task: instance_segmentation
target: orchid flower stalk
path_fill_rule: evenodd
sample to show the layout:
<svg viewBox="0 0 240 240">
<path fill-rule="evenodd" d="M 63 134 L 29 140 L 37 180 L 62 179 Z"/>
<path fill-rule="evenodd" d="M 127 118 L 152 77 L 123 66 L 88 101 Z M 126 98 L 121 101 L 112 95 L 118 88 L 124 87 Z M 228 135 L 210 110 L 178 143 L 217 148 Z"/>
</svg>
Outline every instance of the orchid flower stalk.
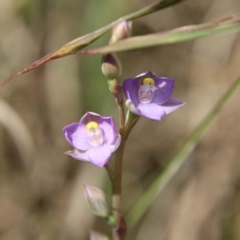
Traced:
<svg viewBox="0 0 240 240">
<path fill-rule="evenodd" d="M 69 143 L 74 149 L 65 153 L 76 159 L 89 162 L 100 168 L 105 168 L 108 172 L 112 187 L 112 194 L 110 206 L 109 207 L 106 198 L 101 190 L 91 186 L 85 187 L 86 198 L 93 213 L 97 216 L 105 217 L 108 223 L 112 226 L 112 234 L 113 240 L 124 240 L 127 233 L 127 226 L 121 204 L 122 186 L 123 157 L 126 141 L 131 131 L 140 117 L 145 117 L 151 120 L 160 120 L 166 115 L 180 108 L 184 103 L 177 99 L 172 97 L 174 86 L 174 79 L 166 77 L 160 77 L 150 71 L 144 72 L 134 77 L 125 79 L 121 84 L 120 76 L 122 71 L 121 63 L 116 54 L 110 53 L 102 57 L 102 70 L 103 74 L 107 79 L 109 89 L 114 98 L 118 108 L 119 118 L 119 130 L 117 131 L 114 119 L 112 117 L 100 116 L 98 113 L 88 112 L 82 117 L 78 123 L 73 123 L 66 126 L 63 130 L 65 137 Z M 112 36 L 110 40 L 110 44 L 117 42 L 130 36 L 131 28 L 131 24 L 125 21 L 116 26 L 113 30 Z M 124 106 L 124 101 L 126 104 L 126 110 Z M 115 151 L 114 158 L 111 157 Z M 124 113 L 127 109 L 127 114 Z"/>
<path fill-rule="evenodd" d="M 123 90 L 120 84 L 116 81 L 112 84 L 117 84 L 118 88 L 110 88 L 120 109 L 119 114 L 124 116 L 124 122 L 121 120 L 119 131 L 117 131 L 114 119 L 108 116 L 100 116 L 98 113 L 88 112 L 78 122 L 67 125 L 63 130 L 65 137 L 69 143 L 74 149 L 65 153 L 76 159 L 89 162 L 100 168 L 106 167 L 112 184 L 112 197 L 111 210 L 108 216 L 103 216 L 109 219 L 115 219 L 112 224 L 113 228 L 113 240 L 121 240 L 125 239 L 127 228 L 123 213 L 121 208 L 122 176 L 123 155 L 126 141 L 133 127 L 138 119 L 142 116 L 154 120 L 160 120 L 166 115 L 180 108 L 184 103 L 177 99 L 171 96 L 174 88 L 174 81 L 172 78 L 160 77 L 149 71 L 140 74 L 132 78 L 128 78 L 123 81 Z M 88 187 L 86 191 L 88 193 L 88 201 L 90 206 L 94 206 L 94 214 L 101 217 L 102 211 L 102 207 L 98 209 L 96 206 L 105 206 L 107 205 L 105 200 L 99 203 L 99 191 L 92 187 Z M 123 91 L 126 98 L 126 105 L 128 109 L 127 118 L 124 114 L 125 110 L 123 106 L 123 102 L 118 100 L 122 97 Z M 116 152 L 114 161 L 109 165 L 111 157 L 114 152 Z"/>
</svg>

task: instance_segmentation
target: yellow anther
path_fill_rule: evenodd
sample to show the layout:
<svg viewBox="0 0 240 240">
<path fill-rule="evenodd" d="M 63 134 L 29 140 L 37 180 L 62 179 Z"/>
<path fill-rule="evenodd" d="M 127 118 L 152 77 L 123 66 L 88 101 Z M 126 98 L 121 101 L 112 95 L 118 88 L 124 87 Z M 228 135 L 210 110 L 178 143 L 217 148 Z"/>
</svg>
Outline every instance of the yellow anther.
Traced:
<svg viewBox="0 0 240 240">
<path fill-rule="evenodd" d="M 97 122 L 93 121 L 92 121 L 88 123 L 87 122 L 86 128 L 87 130 L 98 129 L 99 125 Z"/>
<path fill-rule="evenodd" d="M 154 86 L 155 84 L 155 83 L 154 79 L 147 77 L 148 78 L 144 78 L 142 82 L 142 85 Z"/>
</svg>

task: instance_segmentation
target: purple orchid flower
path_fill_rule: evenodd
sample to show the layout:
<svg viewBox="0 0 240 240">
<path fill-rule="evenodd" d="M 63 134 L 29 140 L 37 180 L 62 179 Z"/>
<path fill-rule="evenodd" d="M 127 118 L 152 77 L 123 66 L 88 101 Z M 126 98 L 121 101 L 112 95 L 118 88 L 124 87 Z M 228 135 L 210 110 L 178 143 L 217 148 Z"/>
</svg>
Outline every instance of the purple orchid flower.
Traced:
<svg viewBox="0 0 240 240">
<path fill-rule="evenodd" d="M 126 104 L 129 110 L 137 115 L 144 116 L 153 120 L 161 120 L 163 116 L 164 116 L 174 111 L 185 104 L 177 99 L 171 97 L 173 91 L 174 85 L 174 80 L 170 78 L 164 77 L 158 77 L 156 74 L 149 71 L 136 76 L 137 77 L 125 79 L 123 83 L 123 90 L 127 100 Z"/>
<path fill-rule="evenodd" d="M 117 132 L 114 120 L 112 117 L 103 117 L 95 113 L 87 112 L 80 120 L 79 122 L 70 124 L 63 128 L 63 131 L 66 138 L 70 145 L 74 146 L 74 150 L 67 151 L 66 154 L 67 154 L 78 160 L 88 161 L 99 167 L 103 167 L 107 163 L 110 158 L 112 153 L 117 149 L 120 144 L 121 138 L 120 134 Z"/>
</svg>

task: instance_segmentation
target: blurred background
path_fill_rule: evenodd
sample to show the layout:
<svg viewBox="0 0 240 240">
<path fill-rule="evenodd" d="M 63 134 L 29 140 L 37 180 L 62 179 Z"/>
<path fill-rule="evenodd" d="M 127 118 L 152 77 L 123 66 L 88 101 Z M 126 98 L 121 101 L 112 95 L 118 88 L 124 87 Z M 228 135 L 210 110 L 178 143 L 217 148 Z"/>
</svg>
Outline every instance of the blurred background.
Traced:
<svg viewBox="0 0 240 240">
<path fill-rule="evenodd" d="M 90 229 L 106 231 L 106 227 L 100 220 L 93 217 L 88 208 L 83 196 L 83 183 L 98 186 L 108 191 L 108 184 L 105 171 L 88 163 L 76 161 L 63 154 L 71 148 L 63 137 L 62 128 L 69 123 L 78 121 L 86 111 L 93 111 L 105 115 L 117 116 L 114 101 L 108 91 L 106 81 L 101 73 L 101 56 L 71 56 L 51 62 L 16 79 L 1 90 L 0 103 L 0 240 L 50 240 L 54 239 L 79 240 L 88 239 Z M 240 74 L 240 34 L 228 34 L 215 36 L 189 42 L 152 48 L 119 54 L 123 67 L 122 79 L 150 70 L 161 76 L 168 76 L 177 79 L 174 96 L 186 102 L 185 106 L 158 123 L 145 119 L 140 120 L 129 139 L 125 154 L 124 169 L 123 211 L 127 212 L 158 173 L 165 168 L 176 151 L 223 94 Z M 128 239 L 189 240 L 240 240 L 240 114 L 239 109 L 240 95 L 238 91 L 221 113 L 217 120 L 189 157 L 186 163 L 159 196 Z M 78 37 L 97 29 L 122 16 L 147 5 L 150 1 L 138 0 L 126 1 L 90 0 L 86 1 L 64 0 L 0 0 L 0 80 L 19 70 L 26 65 Z M 186 2 L 142 18 L 133 22 L 133 34 L 138 35 L 167 30 L 186 25 L 197 24 L 232 15 L 240 9 L 240 0 L 187 0 Z M 97 41 L 94 46 L 108 44 L 109 34 Z"/>
</svg>

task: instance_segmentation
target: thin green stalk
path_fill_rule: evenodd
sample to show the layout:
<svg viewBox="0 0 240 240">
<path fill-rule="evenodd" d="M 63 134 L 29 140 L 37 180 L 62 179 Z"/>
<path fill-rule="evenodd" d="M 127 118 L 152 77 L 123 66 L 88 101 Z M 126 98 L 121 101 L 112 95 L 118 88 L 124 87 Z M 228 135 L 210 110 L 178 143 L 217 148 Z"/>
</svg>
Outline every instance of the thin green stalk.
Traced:
<svg viewBox="0 0 240 240">
<path fill-rule="evenodd" d="M 125 141 L 127 141 L 128 137 L 130 134 L 133 128 L 140 118 L 140 116 L 136 115 L 133 113 L 129 111 L 127 113 L 125 127 L 124 131 L 125 133 Z"/>
<path fill-rule="evenodd" d="M 122 140 L 120 145 L 117 151 L 114 166 L 114 177 L 112 183 L 112 206 L 117 218 L 118 218 L 119 222 L 119 226 L 112 231 L 113 233 L 113 240 L 122 240 L 125 238 L 121 237 L 126 235 L 126 229 L 125 225 L 122 231 L 122 228 L 121 223 L 125 222 L 122 215 L 118 214 L 121 213 L 121 208 L 122 178 L 122 174 L 123 156 L 125 144 L 123 131 L 120 128 L 121 137 L 122 135 Z"/>
<path fill-rule="evenodd" d="M 124 129 L 125 121 L 125 111 L 123 102 L 120 104 L 118 104 L 119 119 L 120 125 L 120 129 Z"/>
<path fill-rule="evenodd" d="M 123 104 L 118 104 L 119 109 L 120 121 L 120 133 L 122 137 L 121 143 L 119 148 L 116 153 L 116 157 L 115 161 L 113 178 L 111 179 L 112 181 L 112 206 L 114 210 L 119 221 L 119 226 L 116 228 L 112 230 L 113 240 L 124 240 L 127 232 L 127 228 L 126 224 L 125 219 L 121 212 L 121 204 L 122 182 L 122 177 L 123 157 L 125 145 L 125 144 L 130 133 L 139 118 L 139 117 L 133 114 L 128 111 L 127 117 L 125 123 L 125 113 Z"/>
<path fill-rule="evenodd" d="M 229 89 L 222 97 L 213 108 L 211 112 L 207 115 L 195 130 L 189 137 L 184 144 L 181 149 L 177 152 L 173 158 L 170 163 L 163 172 L 158 175 L 148 188 L 134 205 L 128 214 L 126 218 L 129 228 L 132 228 L 149 208 L 152 203 L 158 194 L 162 192 L 162 191 L 184 163 L 186 162 L 188 156 L 193 150 L 204 134 L 209 128 L 212 124 L 221 110 L 235 93 L 240 85 L 240 78 L 238 78 L 232 85 Z"/>
<path fill-rule="evenodd" d="M 125 124 L 125 111 L 122 99 L 122 90 L 119 91 L 117 95 L 116 100 L 118 108 L 119 117 L 120 125 L 120 129 L 119 131 L 121 135 L 121 142 L 119 147 L 116 153 L 116 158 L 114 164 L 113 176 L 112 181 L 112 204 L 113 210 L 118 220 L 118 226 L 112 230 L 112 232 L 113 240 L 124 240 L 127 231 L 124 217 L 121 213 L 121 206 L 122 184 L 122 175 L 123 161 L 123 157 L 125 145 L 125 130 L 124 132 Z"/>
<path fill-rule="evenodd" d="M 112 184 L 112 204 L 114 209 L 119 210 L 121 209 L 121 195 L 122 171 L 122 167 L 124 148 L 125 144 L 124 139 L 122 139 L 121 143 L 117 151 L 116 156 L 114 170 L 114 180 Z M 123 138 L 123 134 L 122 137 Z"/>
<path fill-rule="evenodd" d="M 122 173 L 123 157 L 125 145 L 127 139 L 133 127 L 136 123 L 139 118 L 138 116 L 130 118 L 128 117 L 126 123 L 122 123 L 123 119 L 122 119 L 120 124 L 124 126 L 120 128 L 120 133 L 122 138 L 121 143 L 116 153 L 116 156 L 114 170 L 114 176 L 112 184 L 112 196 L 113 194 L 112 200 L 113 208 L 118 209 L 116 210 L 121 210 L 121 197 Z M 119 114 L 121 115 L 124 111 L 124 107 L 123 110 L 119 107 L 121 110 Z M 129 111 L 128 113 L 127 117 L 128 116 L 129 116 Z M 124 115 L 125 117 L 125 112 Z"/>
</svg>

